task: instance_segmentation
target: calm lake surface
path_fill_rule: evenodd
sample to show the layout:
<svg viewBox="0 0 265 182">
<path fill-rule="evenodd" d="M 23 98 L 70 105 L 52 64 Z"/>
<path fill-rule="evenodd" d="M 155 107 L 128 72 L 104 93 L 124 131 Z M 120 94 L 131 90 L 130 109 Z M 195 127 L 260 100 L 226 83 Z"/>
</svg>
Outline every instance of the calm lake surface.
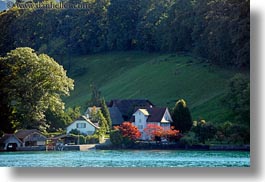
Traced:
<svg viewBox="0 0 265 182">
<path fill-rule="evenodd" d="M 0 153 L 0 166 L 3 167 L 250 167 L 250 152 L 228 151 L 194 151 L 162 150 L 97 150 L 90 150 L 88 151 L 70 151 L 26 152 L 4 152 Z"/>
</svg>

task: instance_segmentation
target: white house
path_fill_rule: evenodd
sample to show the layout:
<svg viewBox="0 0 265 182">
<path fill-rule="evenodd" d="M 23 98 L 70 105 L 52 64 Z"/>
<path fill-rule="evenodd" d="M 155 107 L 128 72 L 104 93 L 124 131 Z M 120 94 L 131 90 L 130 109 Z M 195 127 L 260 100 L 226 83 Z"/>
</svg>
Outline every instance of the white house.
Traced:
<svg viewBox="0 0 265 182">
<path fill-rule="evenodd" d="M 76 129 L 80 131 L 80 133 L 87 135 L 93 135 L 97 129 L 98 129 L 100 128 L 93 123 L 86 117 L 84 116 L 80 116 L 79 118 L 74 121 L 68 126 L 67 126 L 66 130 L 67 134 L 71 132 L 69 131 Z"/>
<path fill-rule="evenodd" d="M 162 127 L 165 129 L 170 129 L 170 123 L 173 121 L 169 112 L 167 108 L 149 107 L 151 108 L 140 108 L 136 110 L 133 114 L 132 119 L 131 117 L 131 122 L 138 128 L 142 135 L 142 139 L 144 140 L 148 139 L 145 133 L 144 132 L 145 127 L 146 129 L 147 124 L 154 124 Z"/>
</svg>

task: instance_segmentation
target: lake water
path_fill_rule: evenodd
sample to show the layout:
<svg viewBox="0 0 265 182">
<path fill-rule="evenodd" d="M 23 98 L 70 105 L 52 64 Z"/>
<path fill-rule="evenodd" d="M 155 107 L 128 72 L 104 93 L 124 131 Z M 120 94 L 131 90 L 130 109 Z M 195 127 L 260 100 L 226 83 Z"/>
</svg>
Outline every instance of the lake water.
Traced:
<svg viewBox="0 0 265 182">
<path fill-rule="evenodd" d="M 228 151 L 197 151 L 159 150 L 90 150 L 88 151 L 63 151 L 55 152 L 57 151 L 39 152 L 4 152 L 0 153 L 0 166 L 3 167 L 250 167 L 250 152 Z"/>
</svg>

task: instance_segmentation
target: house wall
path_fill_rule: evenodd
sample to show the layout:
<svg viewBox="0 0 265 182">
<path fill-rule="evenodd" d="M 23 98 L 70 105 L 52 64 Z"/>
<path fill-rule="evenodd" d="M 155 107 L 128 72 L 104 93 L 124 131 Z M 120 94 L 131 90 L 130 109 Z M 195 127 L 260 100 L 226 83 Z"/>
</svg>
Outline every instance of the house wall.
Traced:
<svg viewBox="0 0 265 182">
<path fill-rule="evenodd" d="M 167 108 L 166 111 L 161 121 L 160 127 L 161 126 L 166 130 L 170 129 L 170 124 L 172 121 L 171 115 L 170 114 Z"/>
<path fill-rule="evenodd" d="M 138 110 L 138 111 L 134 113 L 135 118 L 135 122 L 133 123 L 138 129 L 141 133 L 141 138 L 142 140 L 146 140 L 147 139 L 147 135 L 145 134 L 144 129 L 146 128 L 147 124 L 146 119 L 147 121 L 148 116 L 146 116 L 141 112 Z"/>
<path fill-rule="evenodd" d="M 88 135 L 92 135 L 94 134 L 96 129 L 95 128 L 94 126 L 93 126 L 89 123 L 84 120 L 77 120 L 75 121 L 70 125 L 67 127 L 67 133 L 70 133 L 71 130 L 76 129 L 80 131 L 80 133 L 82 133 Z M 77 128 L 77 124 L 85 124 L 85 127 L 83 128 Z"/>
<path fill-rule="evenodd" d="M 41 146 L 45 145 L 45 143 L 47 139 L 44 135 L 43 135 L 39 133 L 35 132 L 33 133 L 32 133 L 26 137 L 24 138 L 23 142 L 23 146 Z"/>
<path fill-rule="evenodd" d="M 147 116 L 145 116 L 142 112 L 138 111 L 134 113 L 135 119 L 135 123 L 134 123 L 137 128 L 141 131 L 143 131 L 147 124 L 146 122 L 147 118 Z"/>
<path fill-rule="evenodd" d="M 170 124 L 172 121 L 172 119 L 168 110 L 167 108 L 166 111 L 163 117 L 160 122 L 147 122 L 147 120 L 148 116 L 146 116 L 140 111 L 139 110 L 134 113 L 135 118 L 135 122 L 133 124 L 138 128 L 142 135 L 141 138 L 143 140 L 148 140 L 150 139 L 149 136 L 148 137 L 144 131 L 144 128 L 146 128 L 147 124 L 154 124 L 163 127 L 164 130 L 166 130 L 170 129 Z"/>
</svg>

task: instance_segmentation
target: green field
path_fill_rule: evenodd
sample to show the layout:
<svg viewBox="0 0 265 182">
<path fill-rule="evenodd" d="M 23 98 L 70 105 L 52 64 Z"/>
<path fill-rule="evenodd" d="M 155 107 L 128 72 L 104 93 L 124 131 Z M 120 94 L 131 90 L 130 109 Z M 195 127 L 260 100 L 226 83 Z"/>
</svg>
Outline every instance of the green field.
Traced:
<svg viewBox="0 0 265 182">
<path fill-rule="evenodd" d="M 90 97 L 89 85 L 93 83 L 97 86 L 107 101 L 114 99 L 146 98 L 153 102 L 156 106 L 167 106 L 171 108 L 177 100 L 182 98 L 186 100 L 192 114 L 194 120 L 200 117 L 213 122 L 220 122 L 232 120 L 230 111 L 223 105 L 221 101 L 227 90 L 227 84 L 229 80 L 236 72 L 232 70 L 219 68 L 206 63 L 202 63 L 199 59 L 186 55 L 168 54 L 149 53 L 143 52 L 111 52 L 113 53 L 98 54 L 79 57 L 65 57 L 64 60 L 71 60 L 72 64 L 68 75 L 75 80 L 75 90 L 71 92 L 71 96 L 65 99 L 67 106 L 81 106 L 83 111 L 86 107 L 86 103 Z"/>
</svg>

